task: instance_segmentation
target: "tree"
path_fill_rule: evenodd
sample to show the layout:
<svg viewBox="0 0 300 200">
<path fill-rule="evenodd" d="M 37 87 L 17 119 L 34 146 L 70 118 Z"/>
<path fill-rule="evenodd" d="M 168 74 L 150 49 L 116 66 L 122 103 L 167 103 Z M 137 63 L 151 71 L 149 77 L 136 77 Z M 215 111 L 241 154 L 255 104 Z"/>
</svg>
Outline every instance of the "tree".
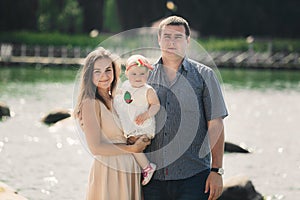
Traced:
<svg viewBox="0 0 300 200">
<path fill-rule="evenodd" d="M 164 17 L 166 12 L 165 1 L 157 0 L 125 0 L 127 1 L 121 0 L 116 0 L 117 6 L 119 13 L 119 17 L 122 28 L 124 30 L 135 28 L 138 28 L 142 26 L 147 26 L 154 21 Z"/>
<path fill-rule="evenodd" d="M 37 16 L 38 0 L 13 0 L 15 1 L 9 0 L 1 0 L 0 3 L 0 30 L 3 31 L 27 30 L 36 30 L 36 20 Z"/>
<path fill-rule="evenodd" d="M 115 0 L 107 0 L 105 1 L 104 10 L 104 18 L 103 30 L 109 32 L 118 32 L 121 30 L 121 26 L 120 25 L 118 11 L 117 9 Z"/>
<path fill-rule="evenodd" d="M 72 33 L 78 33 L 82 32 L 83 18 L 82 11 L 77 1 L 75 0 L 67 0 L 65 5 L 62 11 L 58 17 L 58 27 L 61 32 Z"/>
<path fill-rule="evenodd" d="M 102 31 L 103 27 L 103 23 L 104 13 L 103 9 L 104 7 L 104 0 L 78 0 L 80 6 L 81 6 L 83 13 L 83 28 L 84 32 L 89 32 L 94 29 L 96 29 L 100 31 Z"/>
<path fill-rule="evenodd" d="M 82 12 L 77 0 L 39 0 L 38 19 L 38 31 L 56 31 L 68 33 L 77 33 L 82 31 Z"/>
</svg>

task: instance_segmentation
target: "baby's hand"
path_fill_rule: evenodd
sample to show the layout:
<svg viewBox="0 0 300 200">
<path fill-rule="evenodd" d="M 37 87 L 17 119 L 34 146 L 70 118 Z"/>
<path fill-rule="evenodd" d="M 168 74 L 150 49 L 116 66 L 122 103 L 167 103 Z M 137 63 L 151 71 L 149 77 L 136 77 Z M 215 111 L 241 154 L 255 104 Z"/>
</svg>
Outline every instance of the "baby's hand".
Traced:
<svg viewBox="0 0 300 200">
<path fill-rule="evenodd" d="M 135 122 L 137 125 L 140 125 L 144 123 L 144 121 L 146 121 L 149 117 L 149 115 L 147 111 L 141 114 L 136 117 Z"/>
</svg>

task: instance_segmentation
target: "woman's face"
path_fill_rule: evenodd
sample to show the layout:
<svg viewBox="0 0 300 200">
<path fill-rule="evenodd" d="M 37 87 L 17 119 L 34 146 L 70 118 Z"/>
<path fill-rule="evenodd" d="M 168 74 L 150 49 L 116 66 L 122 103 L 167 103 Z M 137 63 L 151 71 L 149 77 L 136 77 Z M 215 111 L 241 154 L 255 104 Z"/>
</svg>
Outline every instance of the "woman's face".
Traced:
<svg viewBox="0 0 300 200">
<path fill-rule="evenodd" d="M 97 59 L 94 64 L 93 75 L 93 83 L 100 89 L 107 89 L 111 86 L 112 80 L 113 82 L 114 76 L 112 62 L 109 58 L 99 58 L 101 59 Z"/>
</svg>

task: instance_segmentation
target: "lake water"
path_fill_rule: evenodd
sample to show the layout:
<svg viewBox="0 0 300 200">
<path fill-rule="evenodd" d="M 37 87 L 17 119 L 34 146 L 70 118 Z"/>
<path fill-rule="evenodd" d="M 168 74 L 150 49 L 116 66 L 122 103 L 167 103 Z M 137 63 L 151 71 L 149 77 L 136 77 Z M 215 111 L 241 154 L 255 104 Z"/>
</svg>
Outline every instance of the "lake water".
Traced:
<svg viewBox="0 0 300 200">
<path fill-rule="evenodd" d="M 22 195 L 32 200 L 80 200 L 84 198 L 92 158 L 80 142 L 74 123 L 70 120 L 63 125 L 47 126 L 39 121 L 48 112 L 58 108 L 72 108 L 74 81 L 78 69 L 29 67 L 15 68 L 1 67 L 0 72 L 0 101 L 5 102 L 11 109 L 13 117 L 0 122 L 0 180 L 14 188 Z M 269 199 L 282 199 L 291 200 L 298 199 L 300 195 L 300 142 L 299 138 L 300 88 L 300 71 L 294 71 L 240 70 L 226 69 L 221 71 L 224 93 L 230 115 L 225 120 L 226 140 L 237 144 L 243 144 L 254 151 L 250 154 L 228 154 L 224 155 L 225 180 L 231 177 L 239 175 L 247 175 L 258 191 Z"/>
</svg>

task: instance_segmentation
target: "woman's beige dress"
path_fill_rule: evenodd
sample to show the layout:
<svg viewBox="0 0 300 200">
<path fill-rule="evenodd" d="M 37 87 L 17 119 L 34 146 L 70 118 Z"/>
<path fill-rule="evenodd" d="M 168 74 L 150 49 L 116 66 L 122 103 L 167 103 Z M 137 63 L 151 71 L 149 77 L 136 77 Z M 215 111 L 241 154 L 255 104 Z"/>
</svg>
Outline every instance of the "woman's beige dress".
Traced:
<svg viewBox="0 0 300 200">
<path fill-rule="evenodd" d="M 123 155 L 109 156 L 96 156 L 93 163 L 90 173 L 87 195 L 87 200 L 141 200 L 140 168 L 135 160 L 132 154 L 121 154 Z M 113 143 L 126 143 L 126 140 L 121 129 L 119 128 L 119 124 L 112 112 L 107 109 L 101 101 L 96 101 L 96 113 L 102 116 L 99 117 L 100 121 L 100 126 L 107 140 Z"/>
</svg>

